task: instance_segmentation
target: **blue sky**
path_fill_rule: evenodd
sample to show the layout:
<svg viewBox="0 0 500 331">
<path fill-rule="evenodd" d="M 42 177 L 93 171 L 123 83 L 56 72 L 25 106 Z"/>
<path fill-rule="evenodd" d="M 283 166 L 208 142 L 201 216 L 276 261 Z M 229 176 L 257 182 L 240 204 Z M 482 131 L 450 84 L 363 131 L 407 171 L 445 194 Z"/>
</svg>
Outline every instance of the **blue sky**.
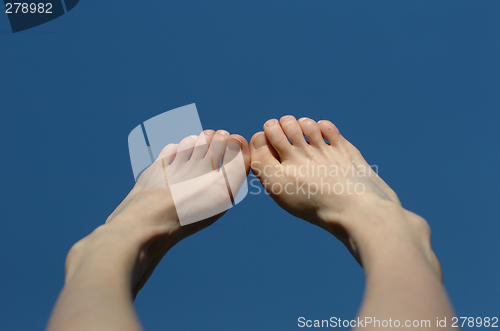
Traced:
<svg viewBox="0 0 500 331">
<path fill-rule="evenodd" d="M 500 71 L 500 3 L 496 1 L 219 1 L 107 2 L 88 0 L 80 2 L 71 12 L 47 24 L 12 35 L 5 13 L 0 16 L 0 139 L 2 182 L 0 237 L 1 262 L 0 323 L 2 330 L 33 330 L 43 328 L 63 282 L 64 258 L 71 245 L 103 222 L 134 185 L 127 144 L 128 133 L 141 122 L 170 109 L 196 102 L 204 128 L 223 129 L 250 138 L 267 119 L 288 114 L 332 120 L 398 194 L 405 207 L 425 217 L 433 230 L 433 246 L 442 266 L 445 285 L 459 316 L 500 316 L 500 310 L 499 177 Z M 214 225 L 178 244 L 169 252 L 135 302 L 146 330 L 295 330 L 299 319 L 354 318 L 364 287 L 362 270 L 342 245 L 328 233 L 282 211 L 267 195 L 250 195 Z"/>
</svg>

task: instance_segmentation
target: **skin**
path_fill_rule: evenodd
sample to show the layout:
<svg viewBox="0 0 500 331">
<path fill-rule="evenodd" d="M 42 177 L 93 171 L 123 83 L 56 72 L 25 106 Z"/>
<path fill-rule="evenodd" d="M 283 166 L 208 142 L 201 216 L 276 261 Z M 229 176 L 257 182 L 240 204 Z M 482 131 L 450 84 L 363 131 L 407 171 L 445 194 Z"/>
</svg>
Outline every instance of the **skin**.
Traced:
<svg viewBox="0 0 500 331">
<path fill-rule="evenodd" d="M 205 130 L 206 146 L 201 148 L 193 137 L 188 137 L 178 145 L 167 145 L 160 155 L 173 177 L 191 166 L 196 159 L 210 157 L 216 171 L 221 158 L 226 163 L 237 150 L 241 150 L 247 175 L 250 167 L 276 202 L 288 212 L 328 231 L 341 240 L 363 267 L 366 275 L 365 295 L 358 316 L 400 321 L 429 318 L 435 327 L 436 317 L 450 319 L 455 315 L 442 284 L 440 266 L 430 246 L 430 230 L 424 219 L 404 209 L 396 195 L 376 173 L 366 171 L 369 167 L 357 149 L 341 136 L 337 128 L 329 121 L 316 122 L 306 117 L 297 121 L 293 116 L 285 116 L 279 120 L 269 120 L 264 126 L 264 131 L 254 135 L 249 146 L 243 137 L 222 131 Z M 65 283 L 48 323 L 47 330 L 142 330 L 141 326 L 133 306 L 134 299 L 161 259 L 177 242 L 215 222 L 223 213 L 211 217 L 205 220 L 181 227 L 170 189 L 141 184 L 140 179 L 130 193 L 109 217 L 105 223 L 73 246 L 67 256 Z M 342 170 L 337 173 L 316 173 L 320 166 Z M 337 187 L 337 192 L 313 192 L 315 187 Z M 349 194 L 347 189 L 356 186 L 364 189 L 362 194 Z M 191 160 L 178 152 L 181 148 L 192 154 Z M 306 170 L 306 175 L 294 173 L 294 169 Z"/>
<path fill-rule="evenodd" d="M 359 318 L 374 317 L 380 320 L 417 320 L 429 319 L 435 328 L 436 317 L 450 321 L 454 315 L 452 307 L 441 281 L 441 272 L 438 261 L 431 248 L 429 226 L 423 218 L 404 209 L 394 191 L 374 172 L 366 172 L 369 166 L 357 149 L 342 136 L 334 124 L 329 121 L 316 122 L 308 118 L 302 118 L 298 121 L 292 116 L 284 116 L 280 120 L 272 119 L 265 123 L 263 132 L 256 133 L 251 140 L 252 169 L 275 201 L 288 212 L 328 231 L 342 241 L 364 269 L 366 278 L 366 287 L 363 301 L 358 314 Z M 315 188 L 314 183 L 319 187 L 327 182 L 332 188 L 337 184 L 337 193 L 319 193 L 307 195 L 296 188 L 303 184 Z M 338 175 L 313 175 L 313 169 L 317 171 L 319 165 L 327 165 L 332 169 L 342 169 Z M 362 194 L 347 194 L 348 188 L 357 184 L 365 189 Z M 309 170 L 308 176 L 297 176 L 292 171 L 301 167 Z M 369 329 L 374 325 L 363 325 L 363 329 Z M 288 190 L 278 190 L 288 185 Z"/>
<path fill-rule="evenodd" d="M 143 330 L 132 303 L 136 296 L 162 258 L 176 243 L 210 225 L 224 214 L 219 214 L 202 221 L 187 225 L 181 227 L 169 188 L 158 188 L 136 184 L 130 193 L 108 218 L 106 223 L 78 242 L 70 250 L 66 260 L 65 283 L 57 301 L 47 326 L 47 330 L 70 330 L 74 331 L 87 330 L 117 330 L 123 331 Z M 230 160 L 235 147 L 242 152 L 247 175 L 249 171 L 250 158 L 249 145 L 241 135 L 231 135 L 223 130 L 216 131 L 208 130 L 204 132 L 208 144 L 195 150 L 197 154 L 205 147 L 205 156 L 218 168 L 220 159 Z M 178 156 L 176 150 L 189 151 L 189 146 L 193 147 L 196 141 L 187 136 L 178 146 L 167 145 L 159 156 L 168 162 Z M 179 169 L 189 168 L 189 161 L 201 164 L 200 159 L 187 159 L 180 153 L 184 163 Z M 173 162 L 167 169 L 174 169 L 177 165 Z M 206 145 L 210 146 L 210 151 L 206 151 Z M 155 178 L 154 172 L 150 178 Z M 138 183 L 143 181 L 139 178 Z"/>
</svg>

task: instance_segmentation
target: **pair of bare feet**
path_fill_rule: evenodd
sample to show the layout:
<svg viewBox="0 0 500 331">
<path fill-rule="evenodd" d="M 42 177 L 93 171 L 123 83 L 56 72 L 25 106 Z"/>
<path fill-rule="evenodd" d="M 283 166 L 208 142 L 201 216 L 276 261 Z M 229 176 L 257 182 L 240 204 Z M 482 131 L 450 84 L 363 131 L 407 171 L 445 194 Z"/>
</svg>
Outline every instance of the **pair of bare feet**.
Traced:
<svg viewBox="0 0 500 331">
<path fill-rule="evenodd" d="M 329 121 L 316 122 L 308 117 L 297 120 L 290 115 L 277 120 L 273 119 L 264 123 L 264 132 L 255 133 L 249 145 L 243 137 L 221 130 L 216 132 L 208 130 L 197 136 L 187 137 L 178 144 L 166 146 L 155 163 L 144 172 L 130 193 L 109 217 L 105 223 L 73 246 L 67 256 L 65 284 L 49 322 L 48 330 L 142 330 L 133 306 L 133 300 L 167 251 L 179 241 L 211 224 L 221 217 L 230 206 L 251 168 L 271 197 L 286 211 L 328 231 L 340 239 L 363 267 L 366 275 L 365 295 L 358 316 L 390 320 L 453 318 L 453 310 L 442 284 L 439 264 L 430 246 L 430 230 L 425 220 L 403 208 L 394 192 L 370 167 L 355 147 L 342 137 L 335 125 Z M 192 212 L 202 220 L 181 226 L 181 218 Z"/>
<path fill-rule="evenodd" d="M 128 263 L 128 268 L 133 271 L 133 293 L 137 294 L 163 256 L 175 243 L 215 222 L 231 205 L 223 202 L 234 196 L 251 169 L 274 200 L 289 213 L 327 230 L 341 240 L 353 255 L 366 269 L 385 247 L 381 244 L 390 241 L 412 242 L 440 276 L 439 265 L 430 247 L 430 233 L 426 222 L 416 215 L 403 209 L 394 191 L 373 171 L 357 149 L 342 136 L 334 124 L 326 120 L 317 122 L 308 118 L 302 118 L 297 121 L 293 116 L 284 116 L 279 120 L 271 119 L 264 124 L 264 132 L 258 132 L 253 136 L 249 145 L 244 137 L 221 130 L 217 131 L 207 130 L 198 136 L 189 136 L 179 143 L 166 146 L 155 163 L 139 179 L 136 186 L 108 219 L 105 225 L 75 245 L 68 256 L 67 276 L 71 276 L 82 255 L 82 248 L 98 232 L 116 232 L 123 238 L 128 237 L 142 249 L 137 259 Z M 203 221 L 181 226 L 179 220 L 179 210 L 203 210 L 214 205 L 218 207 Z M 182 182 L 192 183 L 180 189 L 182 203 L 174 203 L 173 187 Z M 228 176 L 235 185 L 228 187 Z"/>
</svg>

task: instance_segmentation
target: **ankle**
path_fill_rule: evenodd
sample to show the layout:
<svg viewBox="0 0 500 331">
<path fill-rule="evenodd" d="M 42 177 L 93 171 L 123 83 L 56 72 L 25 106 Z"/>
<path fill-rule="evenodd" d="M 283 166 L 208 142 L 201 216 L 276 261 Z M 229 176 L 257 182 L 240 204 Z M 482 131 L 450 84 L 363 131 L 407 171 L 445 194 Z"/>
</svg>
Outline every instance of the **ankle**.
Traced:
<svg viewBox="0 0 500 331">
<path fill-rule="evenodd" d="M 414 256 L 419 255 L 425 260 L 436 274 L 441 278 L 441 272 L 438 260 L 431 248 L 431 232 L 428 223 L 421 217 L 403 208 L 400 204 L 374 197 L 368 197 L 360 203 L 351 205 L 340 214 L 333 214 L 323 213 L 321 218 L 325 228 L 341 240 L 365 269 L 379 261 L 381 257 L 388 258 L 397 257 L 399 253 L 406 252 Z M 343 238 L 338 237 L 340 232 Z"/>
<path fill-rule="evenodd" d="M 112 224 L 105 224 L 97 228 L 90 234 L 73 245 L 67 255 L 66 262 L 66 283 L 70 281 L 74 276 L 80 273 L 89 273 L 97 275 L 112 274 L 123 276 L 129 274 L 134 267 L 135 261 L 141 249 L 144 235 L 123 230 Z"/>
</svg>

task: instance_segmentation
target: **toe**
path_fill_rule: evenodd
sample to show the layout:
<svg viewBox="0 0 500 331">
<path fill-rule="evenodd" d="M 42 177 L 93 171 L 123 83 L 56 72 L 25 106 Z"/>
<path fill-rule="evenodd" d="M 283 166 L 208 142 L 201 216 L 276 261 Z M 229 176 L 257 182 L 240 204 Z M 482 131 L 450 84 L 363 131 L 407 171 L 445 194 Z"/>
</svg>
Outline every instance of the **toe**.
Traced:
<svg viewBox="0 0 500 331">
<path fill-rule="evenodd" d="M 265 136 L 272 147 L 276 150 L 280 157 L 282 159 L 291 154 L 292 146 L 288 140 L 282 128 L 279 123 L 277 119 L 271 119 L 264 124 L 264 128 Z"/>
<path fill-rule="evenodd" d="M 170 144 L 166 146 L 165 146 L 158 156 L 158 159 L 164 159 L 165 164 L 170 164 L 175 158 L 177 151 L 178 144 Z"/>
<path fill-rule="evenodd" d="M 193 135 L 185 138 L 180 142 L 177 148 L 177 152 L 174 161 L 173 159 L 173 164 L 183 163 L 188 161 L 189 160 L 191 156 L 196 142 L 199 136 Z"/>
<path fill-rule="evenodd" d="M 195 144 L 194 150 L 192 154 L 191 159 L 200 159 L 204 158 L 208 150 L 209 146 L 210 143 L 215 133 L 215 131 L 211 130 L 204 130 L 199 136 Z"/>
<path fill-rule="evenodd" d="M 307 145 L 307 143 L 304 137 L 301 127 L 294 116 L 288 115 L 281 118 L 280 121 L 281 126 L 284 132 L 290 141 L 294 146 L 303 147 Z"/>
<path fill-rule="evenodd" d="M 251 145 L 250 149 L 251 155 L 251 167 L 253 172 L 261 181 L 265 179 L 266 175 L 270 173 L 263 170 L 270 166 L 273 168 L 281 165 L 273 148 L 268 141 L 264 132 L 258 132 L 251 138 Z"/>
<path fill-rule="evenodd" d="M 221 161 L 226 149 L 227 142 L 229 137 L 229 133 L 224 130 L 218 130 L 214 135 L 210 144 L 209 151 L 210 152 L 206 154 L 211 157 L 212 169 L 218 169 Z"/>
<path fill-rule="evenodd" d="M 305 136 L 309 141 L 311 146 L 317 147 L 326 146 L 325 142 L 323 138 L 318 124 L 313 120 L 305 117 L 298 120 L 298 121 L 303 133 Z"/>
<path fill-rule="evenodd" d="M 323 120 L 318 122 L 318 125 L 321 131 L 322 136 L 332 145 L 339 143 L 342 138 L 342 137 L 337 127 L 331 122 L 327 120 Z"/>
<path fill-rule="evenodd" d="M 228 141 L 223 160 L 223 168 L 227 186 L 233 202 L 234 202 L 241 188 L 247 177 L 249 171 L 250 155 L 248 143 L 246 141 L 242 136 L 236 135 L 231 135 Z"/>
<path fill-rule="evenodd" d="M 240 135 L 233 134 L 229 137 L 228 141 L 223 159 L 223 163 L 225 167 L 226 167 L 232 163 L 230 162 L 238 158 L 237 163 L 242 165 L 245 170 L 245 174 L 248 174 L 250 166 L 250 149 L 248 144 L 245 138 Z"/>
</svg>

